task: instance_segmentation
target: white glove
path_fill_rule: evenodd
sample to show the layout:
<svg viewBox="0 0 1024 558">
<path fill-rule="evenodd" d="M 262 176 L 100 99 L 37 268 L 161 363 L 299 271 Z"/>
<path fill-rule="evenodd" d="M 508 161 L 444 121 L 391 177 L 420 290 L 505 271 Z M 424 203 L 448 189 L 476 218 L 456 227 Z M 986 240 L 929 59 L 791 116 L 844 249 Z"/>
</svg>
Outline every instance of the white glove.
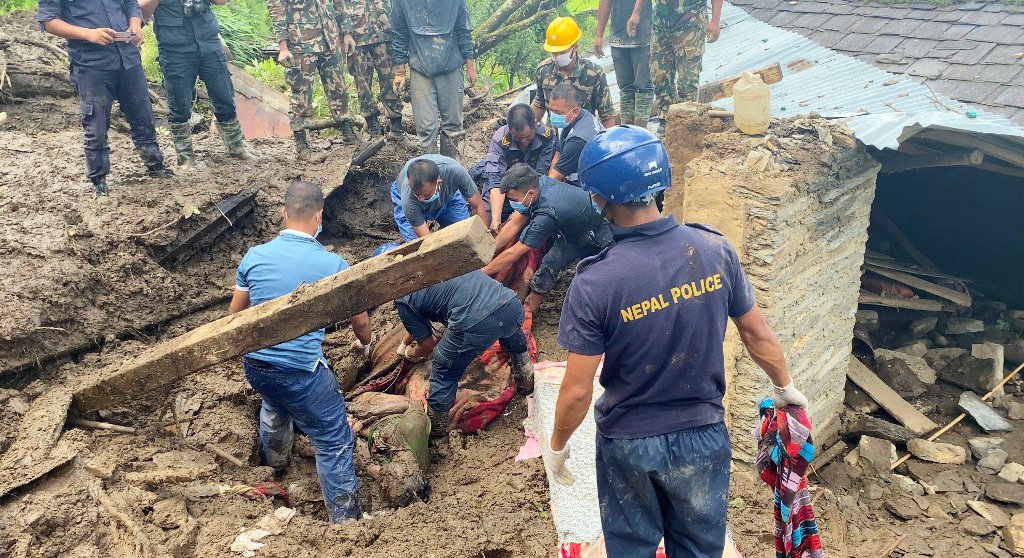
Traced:
<svg viewBox="0 0 1024 558">
<path fill-rule="evenodd" d="M 805 408 L 809 406 L 808 399 L 795 387 L 792 381 L 788 385 L 780 387 L 772 384 L 773 390 L 772 398 L 774 406 L 778 408 L 786 406 L 793 406 L 801 408 Z"/>
<path fill-rule="evenodd" d="M 407 346 L 404 342 L 399 342 L 401 343 L 397 346 L 396 353 L 398 356 L 405 357 L 405 353 Z"/>
<path fill-rule="evenodd" d="M 563 449 L 559 451 L 553 450 L 548 443 L 546 464 L 549 471 L 553 478 L 559 483 L 565 485 L 572 485 L 575 481 L 574 477 L 571 472 L 565 465 L 566 461 L 570 456 L 570 447 L 568 442 Z"/>
<path fill-rule="evenodd" d="M 369 341 L 364 345 L 358 338 L 354 341 L 353 346 L 356 350 L 362 350 L 362 355 L 364 360 L 369 360 L 372 350 L 372 346 L 375 340 L 375 334 L 371 332 L 371 337 Z"/>
<path fill-rule="evenodd" d="M 413 358 L 409 355 L 409 351 L 411 347 L 404 344 L 405 343 L 400 343 L 396 352 L 400 356 L 404 359 L 409 361 L 413 363 L 419 363 L 423 362 L 428 359 L 424 357 Z"/>
</svg>

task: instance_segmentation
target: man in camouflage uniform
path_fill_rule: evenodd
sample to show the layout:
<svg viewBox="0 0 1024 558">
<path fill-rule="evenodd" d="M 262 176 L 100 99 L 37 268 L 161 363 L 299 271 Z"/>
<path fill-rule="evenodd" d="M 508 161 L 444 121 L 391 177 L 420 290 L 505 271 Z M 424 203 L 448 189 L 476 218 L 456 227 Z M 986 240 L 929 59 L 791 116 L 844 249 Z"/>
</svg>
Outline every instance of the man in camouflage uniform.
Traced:
<svg viewBox="0 0 1024 558">
<path fill-rule="evenodd" d="M 347 0 L 347 12 L 353 23 L 353 35 L 356 45 L 355 53 L 348 56 L 348 70 L 355 83 L 361 112 L 366 121 L 371 138 L 382 135 L 379 120 L 380 111 L 371 89 L 375 70 L 378 76 L 379 98 L 390 124 L 391 135 L 396 138 L 404 136 L 402 129 L 402 102 L 391 86 L 395 76 L 395 68 L 389 48 L 390 40 L 390 0 Z"/>
<path fill-rule="evenodd" d="M 662 133 L 669 105 L 685 101 L 697 101 L 699 77 L 705 42 L 715 42 L 719 37 L 722 0 L 711 0 L 711 17 L 709 21 L 706 0 L 654 0 L 654 37 L 652 41 L 651 73 L 656 99 L 660 133 Z"/>
<path fill-rule="evenodd" d="M 540 121 L 548 110 L 548 101 L 551 91 L 563 81 L 567 81 L 578 89 L 581 94 L 581 107 L 598 116 L 605 128 L 615 126 L 617 121 L 617 114 L 611 100 L 606 77 L 601 68 L 594 62 L 579 57 L 577 43 L 581 35 L 578 25 L 570 17 L 558 17 L 547 27 L 544 49 L 552 55 L 539 64 L 536 74 L 536 95 L 532 103 L 537 120 Z"/>
<path fill-rule="evenodd" d="M 343 48 L 351 54 L 356 48 L 351 20 L 345 6 L 345 0 L 268 0 L 268 8 L 280 49 L 277 61 L 286 68 L 285 80 L 291 92 L 289 114 L 298 157 L 301 161 L 314 159 L 308 144 L 306 127 L 313 116 L 313 72 L 319 73 L 333 118 L 338 121 L 345 142 L 357 142 L 348 111 L 348 97 L 344 74 Z"/>
</svg>

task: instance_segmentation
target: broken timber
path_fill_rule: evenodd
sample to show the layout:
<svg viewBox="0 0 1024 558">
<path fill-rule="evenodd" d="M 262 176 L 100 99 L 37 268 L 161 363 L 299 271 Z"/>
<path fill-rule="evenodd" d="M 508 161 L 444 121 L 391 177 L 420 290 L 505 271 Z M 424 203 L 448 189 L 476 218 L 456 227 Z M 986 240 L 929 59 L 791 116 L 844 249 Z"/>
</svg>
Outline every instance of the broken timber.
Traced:
<svg viewBox="0 0 1024 558">
<path fill-rule="evenodd" d="M 868 415 L 846 411 L 841 415 L 842 425 L 842 432 L 845 437 L 858 439 L 863 435 L 884 439 L 902 446 L 911 439 L 919 436 L 908 428 Z"/>
<path fill-rule="evenodd" d="M 938 300 L 911 298 L 905 298 L 894 296 L 884 296 L 862 290 L 859 294 L 858 299 L 858 303 L 862 304 L 915 310 L 940 312 L 947 309 L 947 305 Z"/>
<path fill-rule="evenodd" d="M 872 264 L 865 263 L 864 267 L 868 270 L 911 287 L 948 300 L 965 307 L 971 307 L 972 299 L 969 294 L 950 289 L 912 275 Z"/>
<path fill-rule="evenodd" d="M 704 102 L 708 102 L 732 96 L 735 84 L 740 79 L 741 75 L 736 75 L 701 87 L 698 94 L 698 99 Z M 777 62 L 768 66 L 750 72 L 761 77 L 765 84 L 769 85 L 777 83 L 781 81 L 783 77 L 780 63 Z"/>
<path fill-rule="evenodd" d="M 899 422 L 917 434 L 924 434 L 938 428 L 938 425 L 912 406 L 891 388 L 887 385 L 872 371 L 855 357 L 851 357 L 847 377 L 862 389 Z"/>
<path fill-rule="evenodd" d="M 984 160 L 984 152 L 975 149 L 973 150 L 956 150 L 951 153 L 944 153 L 921 155 L 906 155 L 894 157 L 882 157 L 882 163 L 881 174 L 889 174 L 903 172 L 916 169 L 952 166 L 980 166 Z"/>
<path fill-rule="evenodd" d="M 185 219 L 179 222 L 186 227 L 195 222 L 200 224 L 189 231 L 185 231 L 168 246 L 153 249 L 158 264 L 165 267 L 173 267 L 188 259 L 202 248 L 209 245 L 218 237 L 253 210 L 256 196 L 261 186 L 245 189 L 203 209 L 200 215 L 192 219 Z"/>
<path fill-rule="evenodd" d="M 120 368 L 106 371 L 101 378 L 74 392 L 74 406 L 80 411 L 91 411 L 129 400 L 145 392 L 167 386 L 197 371 L 262 348 L 283 342 L 347 318 L 414 291 L 480 268 L 488 262 L 494 250 L 494 242 L 482 221 L 470 218 L 312 284 L 302 286 L 290 294 L 220 319 L 156 346 Z"/>
</svg>

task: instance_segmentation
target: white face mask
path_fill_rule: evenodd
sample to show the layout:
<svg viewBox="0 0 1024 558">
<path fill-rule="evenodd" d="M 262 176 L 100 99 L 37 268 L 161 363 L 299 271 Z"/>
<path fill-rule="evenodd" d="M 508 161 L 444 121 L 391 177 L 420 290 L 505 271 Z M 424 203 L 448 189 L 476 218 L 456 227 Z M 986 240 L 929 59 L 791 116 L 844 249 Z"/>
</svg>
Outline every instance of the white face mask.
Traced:
<svg viewBox="0 0 1024 558">
<path fill-rule="evenodd" d="M 573 60 L 573 52 L 571 49 L 570 51 L 555 55 L 552 56 L 552 60 L 557 66 L 562 67 L 568 66 Z"/>
</svg>

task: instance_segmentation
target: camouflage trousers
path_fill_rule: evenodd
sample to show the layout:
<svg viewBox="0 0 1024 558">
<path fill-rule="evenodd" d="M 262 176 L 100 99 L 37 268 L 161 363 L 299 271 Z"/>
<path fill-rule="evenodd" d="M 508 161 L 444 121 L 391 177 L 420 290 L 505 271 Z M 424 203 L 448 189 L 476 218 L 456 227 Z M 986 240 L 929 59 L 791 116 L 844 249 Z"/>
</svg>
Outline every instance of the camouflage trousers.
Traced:
<svg viewBox="0 0 1024 558">
<path fill-rule="evenodd" d="M 657 112 L 661 118 L 665 118 L 669 105 L 685 101 L 696 101 L 703 53 L 707 34 L 708 12 L 706 7 L 697 12 L 695 17 L 671 29 L 664 28 L 655 21 L 652 42 L 651 65 L 651 76 L 656 97 Z"/>
<path fill-rule="evenodd" d="M 285 70 L 285 81 L 291 92 L 289 114 L 292 131 L 303 129 L 314 115 L 313 100 L 313 85 L 314 73 L 318 73 L 327 99 L 331 116 L 340 121 L 349 118 L 347 85 L 344 78 L 343 55 L 339 49 L 333 52 L 315 53 L 295 53 L 293 66 Z"/>
<path fill-rule="evenodd" d="M 348 72 L 353 78 L 357 92 L 360 109 L 363 116 L 367 119 L 375 117 L 381 113 L 372 91 L 373 80 L 375 72 L 378 78 L 379 93 L 377 97 L 384 108 L 385 116 L 389 118 L 401 118 L 402 103 L 393 90 L 392 85 L 395 75 L 395 67 L 386 42 L 366 45 L 360 45 L 356 47 L 356 53 L 348 58 Z"/>
</svg>

